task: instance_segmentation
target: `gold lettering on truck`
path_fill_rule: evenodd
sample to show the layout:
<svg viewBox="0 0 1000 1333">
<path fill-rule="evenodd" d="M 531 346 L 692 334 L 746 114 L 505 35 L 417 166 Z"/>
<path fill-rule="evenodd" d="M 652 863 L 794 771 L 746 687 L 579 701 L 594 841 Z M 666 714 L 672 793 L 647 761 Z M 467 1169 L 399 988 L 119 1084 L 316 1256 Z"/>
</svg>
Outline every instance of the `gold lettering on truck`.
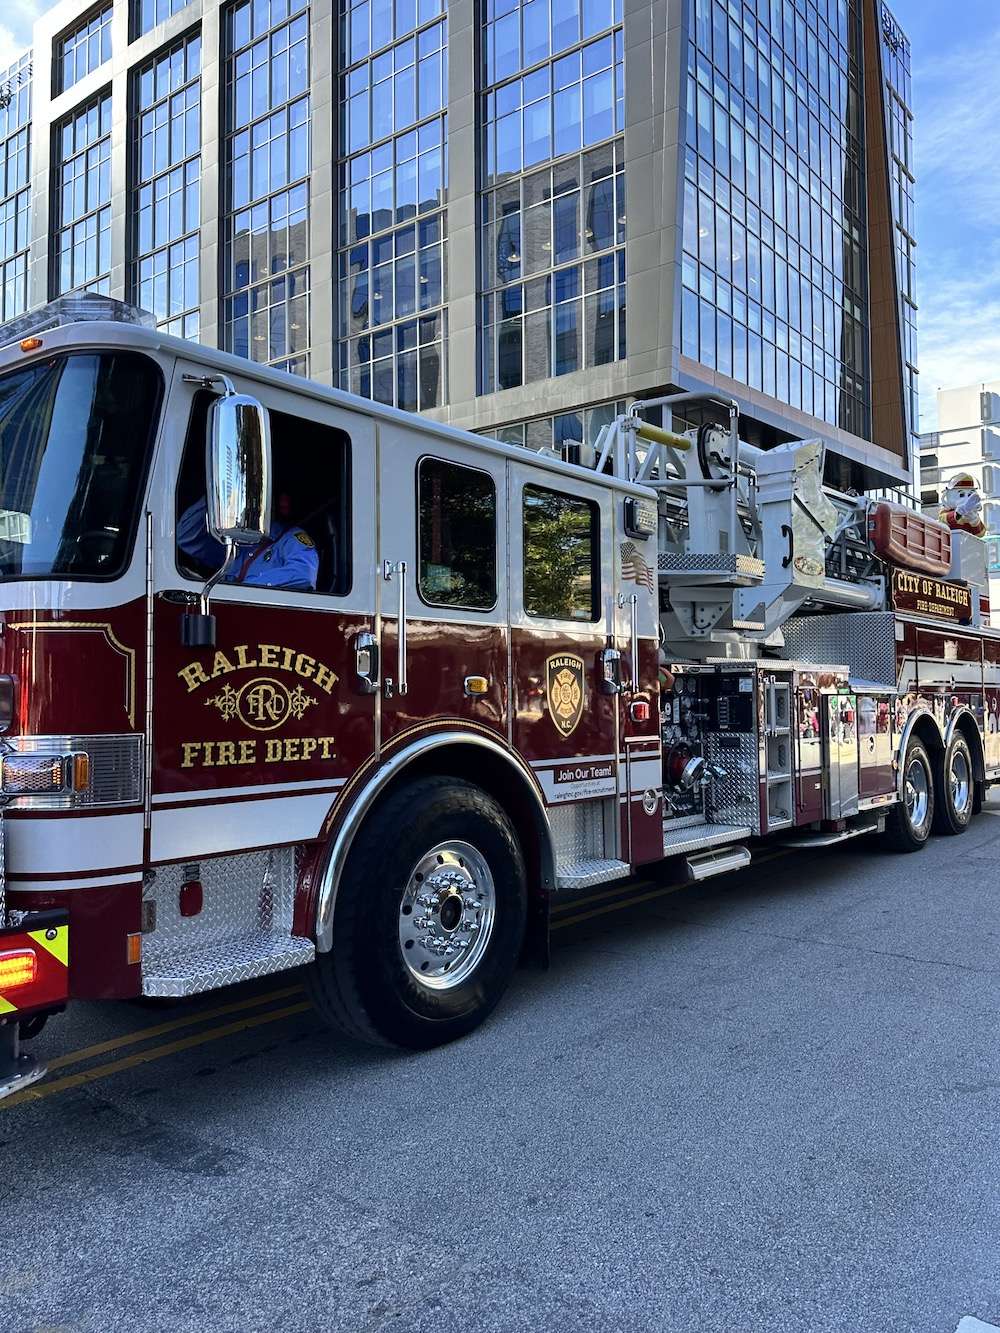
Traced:
<svg viewBox="0 0 1000 1333">
<path fill-rule="evenodd" d="M 216 710 L 224 723 L 238 723 L 253 732 L 277 733 L 287 722 L 300 722 L 320 701 L 316 691 L 330 695 L 339 677 L 329 667 L 308 653 L 273 644 L 240 644 L 227 651 L 215 650 L 210 664 L 193 660 L 177 672 L 189 696 L 214 683 L 218 687 L 203 700 L 205 706 Z M 266 739 L 181 741 L 181 769 L 283 764 L 336 758 L 335 737 L 273 735 Z M 234 683 L 228 678 L 235 672 L 252 673 L 249 680 Z M 291 682 L 273 673 L 283 673 L 296 679 Z"/>
<path fill-rule="evenodd" d="M 230 653 L 216 651 L 209 672 L 200 661 L 191 662 L 179 670 L 178 675 L 187 687 L 187 692 L 192 693 L 204 685 L 235 672 L 263 668 L 273 671 L 284 671 L 310 681 L 327 694 L 331 693 L 338 677 L 330 668 L 309 654 L 271 644 L 260 644 L 252 648 L 245 644 L 234 647 Z"/>
</svg>

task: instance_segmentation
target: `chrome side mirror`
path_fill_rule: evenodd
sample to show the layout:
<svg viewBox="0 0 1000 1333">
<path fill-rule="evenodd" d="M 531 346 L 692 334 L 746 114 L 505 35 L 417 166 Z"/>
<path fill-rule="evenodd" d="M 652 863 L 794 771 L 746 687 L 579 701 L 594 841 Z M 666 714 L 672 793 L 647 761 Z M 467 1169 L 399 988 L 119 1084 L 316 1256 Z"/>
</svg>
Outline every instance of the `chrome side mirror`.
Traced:
<svg viewBox="0 0 1000 1333">
<path fill-rule="evenodd" d="M 271 446 L 268 414 L 263 405 L 249 395 L 237 393 L 228 378 L 221 376 L 202 380 L 206 386 L 222 381 L 224 392 L 209 405 L 206 445 L 206 517 L 209 533 L 225 547 L 223 566 L 204 583 L 197 610 L 181 617 L 182 643 L 188 647 L 214 647 L 216 632 L 215 617 L 209 612 L 211 592 L 231 567 L 239 545 L 255 545 L 269 536 L 271 523 Z"/>
<path fill-rule="evenodd" d="M 209 407 L 207 441 L 207 509 L 209 532 L 224 544 L 254 544 L 268 537 L 270 529 L 271 489 L 271 452 L 268 414 L 262 405 L 250 396 L 233 392 L 227 383 L 228 392 L 214 401 Z"/>
</svg>

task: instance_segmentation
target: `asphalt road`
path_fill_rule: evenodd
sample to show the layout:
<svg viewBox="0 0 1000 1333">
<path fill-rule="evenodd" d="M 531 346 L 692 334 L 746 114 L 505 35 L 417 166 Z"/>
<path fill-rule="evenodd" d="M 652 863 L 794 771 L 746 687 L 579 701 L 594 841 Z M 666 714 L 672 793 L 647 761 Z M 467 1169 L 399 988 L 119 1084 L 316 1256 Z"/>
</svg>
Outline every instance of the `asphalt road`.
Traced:
<svg viewBox="0 0 1000 1333">
<path fill-rule="evenodd" d="M 79 1005 L 35 1043 L 55 1068 L 37 1098 L 0 1110 L 0 1330 L 28 1330 L 422 1330 L 438 1332 L 642 1330 L 651 1333 L 953 1332 L 966 1315 L 1000 1325 L 1000 800 L 960 839 L 937 839 L 919 856 L 892 856 L 858 841 L 827 852 L 767 853 L 751 870 L 668 895 L 637 885 L 625 910 L 598 893 L 558 928 L 551 970 L 524 969 L 495 1019 L 462 1044 L 420 1056 L 369 1051 L 321 1031 L 291 974 L 180 1006 Z"/>
</svg>

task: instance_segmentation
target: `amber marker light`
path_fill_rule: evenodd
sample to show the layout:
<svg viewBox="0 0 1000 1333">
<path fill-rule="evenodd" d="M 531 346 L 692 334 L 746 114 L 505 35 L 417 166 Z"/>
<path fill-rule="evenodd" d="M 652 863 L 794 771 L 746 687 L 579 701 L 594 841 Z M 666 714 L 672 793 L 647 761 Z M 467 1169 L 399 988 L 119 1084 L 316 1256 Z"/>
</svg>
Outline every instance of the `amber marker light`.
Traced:
<svg viewBox="0 0 1000 1333">
<path fill-rule="evenodd" d="M 20 340 L 20 348 L 24 354 L 37 350 L 43 346 L 43 342 L 41 338 L 37 337 L 28 337 Z"/>
<path fill-rule="evenodd" d="M 127 934 L 126 941 L 127 965 L 137 965 L 141 962 L 142 946 L 142 937 L 140 933 Z"/>
<path fill-rule="evenodd" d="M 36 954 L 31 949 L 20 949 L 0 953 L 0 993 L 33 984 L 36 980 L 38 966 Z"/>
<path fill-rule="evenodd" d="M 90 764 L 89 755 L 85 753 L 76 753 L 71 756 L 70 770 L 69 774 L 71 790 L 78 792 L 86 790 L 90 783 Z"/>
</svg>

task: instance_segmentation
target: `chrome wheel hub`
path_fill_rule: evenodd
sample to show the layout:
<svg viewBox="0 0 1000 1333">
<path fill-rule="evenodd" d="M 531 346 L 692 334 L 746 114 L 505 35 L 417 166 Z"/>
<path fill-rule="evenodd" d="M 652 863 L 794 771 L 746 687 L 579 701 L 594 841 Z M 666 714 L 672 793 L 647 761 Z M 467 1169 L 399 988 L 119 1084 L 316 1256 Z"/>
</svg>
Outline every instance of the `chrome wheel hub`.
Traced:
<svg viewBox="0 0 1000 1333">
<path fill-rule="evenodd" d="M 950 792 L 953 810 L 960 815 L 964 815 L 971 800 L 972 785 L 969 765 L 966 755 L 961 751 L 956 751 L 952 757 L 949 776 Z"/>
<path fill-rule="evenodd" d="M 475 970 L 484 955 L 494 925 L 496 910 L 496 893 L 493 878 L 485 858 L 469 843 L 451 840 L 430 850 L 413 868 L 404 890 L 399 909 L 399 945 L 404 963 L 417 982 L 435 991 L 453 988 L 463 983 Z"/>
<path fill-rule="evenodd" d="M 927 821 L 929 810 L 929 786 L 927 774 L 922 763 L 917 758 L 910 762 L 906 772 L 904 784 L 904 798 L 908 817 L 911 827 L 918 834 L 923 831 Z"/>
</svg>

